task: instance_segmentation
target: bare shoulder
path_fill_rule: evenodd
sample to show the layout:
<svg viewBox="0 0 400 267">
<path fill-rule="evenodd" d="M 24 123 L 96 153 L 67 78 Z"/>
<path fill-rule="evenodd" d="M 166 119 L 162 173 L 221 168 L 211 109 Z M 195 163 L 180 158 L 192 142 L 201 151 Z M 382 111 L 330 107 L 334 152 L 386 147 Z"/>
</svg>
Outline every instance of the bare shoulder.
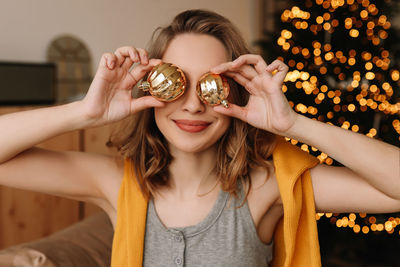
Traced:
<svg viewBox="0 0 400 267">
<path fill-rule="evenodd" d="M 251 189 L 249 193 L 249 201 L 253 201 L 259 203 L 275 204 L 275 203 L 280 201 L 280 195 L 275 173 L 273 168 L 267 169 L 260 167 L 258 168 L 253 168 L 251 171 Z"/>
<path fill-rule="evenodd" d="M 92 175 L 97 187 L 102 195 L 100 199 L 100 203 L 94 203 L 100 206 L 108 212 L 114 212 L 117 208 L 117 204 L 118 196 L 120 185 L 122 181 L 124 168 L 124 158 L 121 156 L 109 156 L 94 154 L 89 154 L 90 162 L 88 167 L 93 171 Z"/>
<path fill-rule="evenodd" d="M 76 164 L 72 163 L 71 166 L 74 170 L 81 170 L 81 172 L 74 171 L 78 176 L 80 175 L 82 180 L 87 180 L 81 183 L 83 186 L 87 185 L 91 186 L 86 194 L 78 197 L 72 194 L 72 198 L 91 203 L 99 207 L 107 213 L 113 225 L 116 226 L 117 207 L 119 191 L 123 177 L 124 169 L 124 158 L 118 155 L 114 156 L 83 152 L 66 152 L 67 154 L 71 154 L 72 160 L 77 162 Z M 86 173 L 86 177 L 82 175 Z"/>
<path fill-rule="evenodd" d="M 256 169 L 252 169 L 251 174 L 251 188 L 249 192 L 248 199 L 248 204 L 253 216 L 256 225 L 259 220 L 261 220 L 273 205 L 279 204 L 280 196 L 279 190 L 274 171 L 271 167 L 269 170 L 260 167 Z"/>
</svg>

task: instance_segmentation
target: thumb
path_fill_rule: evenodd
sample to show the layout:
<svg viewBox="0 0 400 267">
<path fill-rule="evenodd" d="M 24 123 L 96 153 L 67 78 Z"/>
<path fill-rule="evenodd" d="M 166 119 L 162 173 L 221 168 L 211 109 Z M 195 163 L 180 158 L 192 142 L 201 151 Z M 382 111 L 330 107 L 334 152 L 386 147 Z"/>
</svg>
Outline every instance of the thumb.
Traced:
<svg viewBox="0 0 400 267">
<path fill-rule="evenodd" d="M 237 105 L 230 103 L 229 104 L 228 108 L 226 108 L 221 105 L 220 105 L 213 107 L 213 110 L 221 114 L 236 118 L 242 120 L 242 121 L 247 122 L 246 117 L 247 117 L 247 113 L 246 109 Z"/>
<path fill-rule="evenodd" d="M 156 107 L 164 107 L 165 103 L 158 100 L 151 96 L 144 96 L 139 98 L 131 100 L 131 114 L 134 114 L 138 112 L 147 108 Z"/>
</svg>

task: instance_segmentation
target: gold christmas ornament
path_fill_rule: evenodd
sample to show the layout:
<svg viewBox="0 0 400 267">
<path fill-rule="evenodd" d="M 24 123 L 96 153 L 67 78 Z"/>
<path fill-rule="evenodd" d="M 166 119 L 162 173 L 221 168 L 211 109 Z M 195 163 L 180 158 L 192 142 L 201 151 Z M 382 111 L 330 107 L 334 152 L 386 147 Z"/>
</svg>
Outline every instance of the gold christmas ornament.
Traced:
<svg viewBox="0 0 400 267">
<path fill-rule="evenodd" d="M 222 104 L 226 108 L 228 108 L 228 101 L 226 100 L 229 94 L 230 88 L 227 79 L 223 76 L 217 74 L 209 73 L 205 73 L 199 80 L 197 84 L 196 90 L 198 95 L 202 102 L 211 105 L 217 105 Z"/>
<path fill-rule="evenodd" d="M 163 64 L 156 65 L 147 76 L 147 78 L 139 84 L 139 89 L 142 89 L 144 91 L 149 91 L 152 96 L 161 101 L 169 102 L 174 100 L 180 97 L 184 93 L 186 84 L 186 79 L 184 73 L 176 66 L 172 64 L 168 63 L 161 63 Z"/>
<path fill-rule="evenodd" d="M 137 86 L 144 91 L 149 91 L 152 96 L 161 101 L 168 102 L 173 101 L 180 97 L 184 93 L 186 86 L 186 79 L 183 71 L 173 64 L 167 63 L 163 63 L 154 67 L 143 81 Z M 212 106 L 221 104 L 228 109 L 228 101 L 226 100 L 229 94 L 229 85 L 225 77 L 217 74 L 209 73 L 205 73 L 200 79 L 197 84 L 196 91 L 200 100 L 204 103 Z"/>
</svg>

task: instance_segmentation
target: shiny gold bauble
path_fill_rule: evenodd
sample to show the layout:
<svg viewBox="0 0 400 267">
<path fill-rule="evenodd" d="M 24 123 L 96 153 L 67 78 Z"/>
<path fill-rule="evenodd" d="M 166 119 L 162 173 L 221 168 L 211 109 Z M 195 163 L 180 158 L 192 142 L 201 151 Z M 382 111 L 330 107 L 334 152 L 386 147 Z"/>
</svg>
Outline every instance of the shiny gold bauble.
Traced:
<svg viewBox="0 0 400 267">
<path fill-rule="evenodd" d="M 196 90 L 198 95 L 202 102 L 213 106 L 221 104 L 228 109 L 228 103 L 227 99 L 229 94 L 230 88 L 227 80 L 224 76 L 217 74 L 209 73 L 205 73 L 199 80 L 197 84 Z"/>
<path fill-rule="evenodd" d="M 138 86 L 141 89 L 145 91 L 149 91 L 152 96 L 161 101 L 169 102 L 177 99 L 185 92 L 186 84 L 186 79 L 183 71 L 173 64 L 167 63 L 162 63 L 153 68 Z M 226 78 L 222 75 L 210 73 L 205 73 L 199 80 L 196 87 L 196 91 L 200 100 L 204 103 L 212 106 L 221 104 L 228 109 L 228 105 L 227 96 L 228 98 L 230 88 Z"/>
<path fill-rule="evenodd" d="M 145 91 L 149 91 L 152 96 L 161 101 L 169 102 L 174 100 L 180 97 L 184 93 L 186 85 L 186 79 L 184 73 L 176 66 L 172 64 L 168 63 L 163 63 L 154 67 L 151 71 L 147 76 L 147 79 L 146 79 L 140 83 L 139 88 Z"/>
</svg>

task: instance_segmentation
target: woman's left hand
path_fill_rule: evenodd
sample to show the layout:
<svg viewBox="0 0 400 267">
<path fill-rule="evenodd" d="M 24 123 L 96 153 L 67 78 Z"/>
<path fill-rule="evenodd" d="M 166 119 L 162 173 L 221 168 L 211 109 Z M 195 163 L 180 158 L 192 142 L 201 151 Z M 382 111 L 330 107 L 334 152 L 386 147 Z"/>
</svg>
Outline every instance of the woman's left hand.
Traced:
<svg viewBox="0 0 400 267">
<path fill-rule="evenodd" d="M 276 134 L 283 135 L 294 125 L 298 115 L 290 106 L 282 90 L 282 85 L 289 67 L 279 60 L 274 61 L 268 66 L 261 56 L 248 54 L 240 56 L 236 60 L 219 65 L 210 70 L 214 73 L 221 74 L 232 78 L 246 89 L 251 94 L 247 105 L 242 107 L 229 102 L 229 108 L 225 108 L 221 106 L 214 107 L 214 110 L 220 113 L 237 118 L 253 126 Z M 275 70 L 277 73 L 272 74 Z"/>
</svg>

